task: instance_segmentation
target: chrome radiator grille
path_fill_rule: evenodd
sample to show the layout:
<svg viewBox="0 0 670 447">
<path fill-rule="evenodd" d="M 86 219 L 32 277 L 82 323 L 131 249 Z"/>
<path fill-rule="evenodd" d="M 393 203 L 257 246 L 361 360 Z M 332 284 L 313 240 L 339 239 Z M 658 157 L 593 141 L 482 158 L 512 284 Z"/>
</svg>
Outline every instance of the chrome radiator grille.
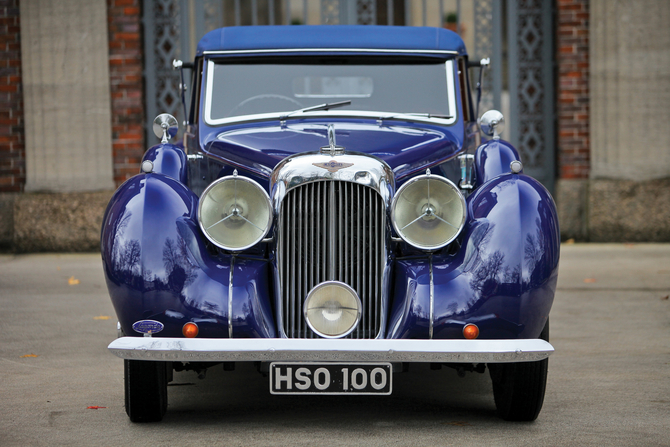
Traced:
<svg viewBox="0 0 670 447">
<path fill-rule="evenodd" d="M 279 224 L 278 248 L 283 330 L 288 338 L 318 338 L 306 324 L 303 313 L 303 303 L 309 291 L 318 284 L 327 280 L 338 280 L 351 286 L 358 294 L 362 303 L 362 316 L 359 325 L 347 338 L 375 338 L 379 333 L 382 323 L 382 289 L 385 260 L 385 238 L 386 214 L 383 201 L 375 190 L 360 184 L 340 181 L 326 180 L 302 185 L 288 192 L 282 203 Z"/>
</svg>

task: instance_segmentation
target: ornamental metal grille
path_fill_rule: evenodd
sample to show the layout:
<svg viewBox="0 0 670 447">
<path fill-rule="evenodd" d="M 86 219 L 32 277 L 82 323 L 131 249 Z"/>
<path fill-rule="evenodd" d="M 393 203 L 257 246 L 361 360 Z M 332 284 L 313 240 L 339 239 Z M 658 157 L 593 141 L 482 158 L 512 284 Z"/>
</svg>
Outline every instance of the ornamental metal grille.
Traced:
<svg viewBox="0 0 670 447">
<path fill-rule="evenodd" d="M 538 179 L 549 189 L 553 189 L 554 154 L 553 69 L 552 20 L 551 3 L 540 0 L 512 0 L 508 2 L 510 59 L 509 72 L 510 86 L 510 113 L 518 122 L 510 128 L 509 139 L 519 150 L 526 173 Z"/>
<path fill-rule="evenodd" d="M 494 52 L 494 20 L 503 20 L 500 15 L 494 17 L 494 0 L 475 0 L 474 5 L 475 10 L 474 15 L 474 51 L 470 56 L 472 60 L 480 60 L 487 57 L 493 60 L 499 59 L 501 55 Z M 494 97 L 499 98 L 501 91 L 493 92 L 493 70 L 489 69 L 484 71 L 482 83 L 482 94 L 479 109 L 480 116 L 485 111 L 495 108 Z"/>
<path fill-rule="evenodd" d="M 143 0 L 143 12 L 145 56 L 146 102 L 146 124 L 147 140 L 151 146 L 156 140 L 152 128 L 153 119 L 160 113 L 169 113 L 176 117 L 180 125 L 180 131 L 184 129 L 183 123 L 186 118 L 180 95 L 180 72 L 172 69 L 172 60 L 177 59 L 188 61 L 194 59 L 197 42 L 204 34 L 223 25 L 223 3 L 219 0 L 200 0 L 196 2 L 191 0 Z M 185 69 L 185 85 L 190 87 L 190 71 Z M 184 97 L 188 101 L 189 91 Z"/>
<path fill-rule="evenodd" d="M 175 116 L 180 123 L 184 120 L 183 113 L 180 112 L 181 102 L 179 95 L 179 73 L 172 70 L 172 60 L 180 57 L 180 25 L 181 6 L 179 0 L 144 0 L 145 50 L 146 61 L 145 70 L 146 83 L 147 137 L 150 146 L 156 143 L 152 128 L 153 119 L 160 113 L 169 113 Z"/>
<path fill-rule="evenodd" d="M 362 25 L 372 25 L 376 24 L 376 0 L 358 0 L 356 3 L 357 10 L 356 11 L 356 23 Z"/>
<path fill-rule="evenodd" d="M 322 24 L 340 24 L 340 10 L 341 6 L 339 0 L 325 0 L 321 2 L 321 20 Z"/>
<path fill-rule="evenodd" d="M 386 231 L 386 208 L 380 195 L 370 187 L 354 183 L 335 181 L 317 181 L 299 186 L 288 192 L 281 205 L 277 246 L 279 255 L 278 264 L 282 306 L 281 310 L 283 331 L 288 338 L 318 338 L 305 322 L 303 305 L 308 294 L 315 286 L 325 281 L 334 280 L 347 284 L 355 290 L 361 301 L 361 321 L 357 327 L 347 338 L 375 338 L 383 328 L 382 288 L 386 261 L 385 235 Z"/>
</svg>

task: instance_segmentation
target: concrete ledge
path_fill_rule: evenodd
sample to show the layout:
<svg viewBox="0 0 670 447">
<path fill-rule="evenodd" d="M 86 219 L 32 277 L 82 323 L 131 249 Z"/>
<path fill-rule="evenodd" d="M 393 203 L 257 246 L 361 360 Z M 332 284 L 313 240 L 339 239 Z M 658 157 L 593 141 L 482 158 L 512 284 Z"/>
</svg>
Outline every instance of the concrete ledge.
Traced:
<svg viewBox="0 0 670 447">
<path fill-rule="evenodd" d="M 639 182 L 623 180 L 591 180 L 589 190 L 589 240 L 595 242 L 614 242 L 618 241 L 643 242 L 670 242 L 670 178 Z"/>
<path fill-rule="evenodd" d="M 563 179 L 556 182 L 555 197 L 559 219 L 559 223 L 562 240 L 573 239 L 580 241 L 588 241 L 588 198 L 589 184 L 587 179 L 576 179 L 565 180 Z"/>
<path fill-rule="evenodd" d="M 17 193 L 0 193 L 0 250 L 10 250 L 13 244 L 14 226 L 14 205 L 15 199 L 20 195 Z"/>
<path fill-rule="evenodd" d="M 562 240 L 573 239 L 580 241 L 603 242 L 670 242 L 670 178 L 655 180 L 641 181 L 597 179 L 585 180 L 559 180 L 556 190 L 556 200 L 558 209 Z"/>
<path fill-rule="evenodd" d="M 71 252 L 82 252 L 99 251 L 101 225 L 104 212 L 114 191 L 83 193 L 36 194 L 28 193 L 13 195 L 13 222 L 11 252 L 41 252 L 48 251 Z M 2 221 L 0 221 L 0 234 L 4 234 L 2 228 Z M 2 200 L 0 200 L 0 207 L 4 206 Z"/>
</svg>

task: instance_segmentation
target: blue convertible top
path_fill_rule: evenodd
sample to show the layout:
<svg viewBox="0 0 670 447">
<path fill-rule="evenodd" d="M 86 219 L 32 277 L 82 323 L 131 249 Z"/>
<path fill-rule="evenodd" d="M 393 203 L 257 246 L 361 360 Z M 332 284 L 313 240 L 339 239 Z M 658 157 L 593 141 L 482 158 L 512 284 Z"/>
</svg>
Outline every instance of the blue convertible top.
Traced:
<svg viewBox="0 0 670 447">
<path fill-rule="evenodd" d="M 243 51 L 248 50 L 316 49 L 359 49 L 400 50 L 419 53 L 432 52 L 452 52 L 463 56 L 467 53 L 462 39 L 455 33 L 445 29 L 424 27 L 341 25 L 308 25 L 306 26 L 258 26 L 221 28 L 207 33 L 198 44 L 196 55 L 200 56 L 207 52 Z"/>
</svg>

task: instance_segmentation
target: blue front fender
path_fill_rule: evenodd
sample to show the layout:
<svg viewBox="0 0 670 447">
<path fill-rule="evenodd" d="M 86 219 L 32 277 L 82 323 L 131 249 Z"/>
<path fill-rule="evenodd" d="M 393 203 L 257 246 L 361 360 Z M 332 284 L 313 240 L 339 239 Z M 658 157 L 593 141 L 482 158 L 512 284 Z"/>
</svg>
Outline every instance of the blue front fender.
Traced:
<svg viewBox="0 0 670 447">
<path fill-rule="evenodd" d="M 504 174 L 488 181 L 468 198 L 468 221 L 464 230 L 461 249 L 455 255 L 435 255 L 420 259 L 398 260 L 395 267 L 395 297 L 389 328 L 389 338 L 428 338 L 445 339 L 462 338 L 462 329 L 466 323 L 475 323 L 480 329 L 480 338 L 487 339 L 537 338 L 546 323 L 556 288 L 560 244 L 557 214 L 553 199 L 543 186 L 533 178 L 520 174 Z"/>
<path fill-rule="evenodd" d="M 263 260 L 243 259 L 210 253 L 204 244 L 196 219 L 198 197 L 176 179 L 160 174 L 141 174 L 130 179 L 120 187 L 111 200 L 104 217 L 101 241 L 103 263 L 109 292 L 123 331 L 128 335 L 139 335 L 131 329 L 133 322 L 144 319 L 158 320 L 166 326 L 160 336 L 180 337 L 183 324 L 191 320 L 199 325 L 201 337 L 275 337 L 275 329 L 269 302 L 269 264 Z"/>
</svg>

